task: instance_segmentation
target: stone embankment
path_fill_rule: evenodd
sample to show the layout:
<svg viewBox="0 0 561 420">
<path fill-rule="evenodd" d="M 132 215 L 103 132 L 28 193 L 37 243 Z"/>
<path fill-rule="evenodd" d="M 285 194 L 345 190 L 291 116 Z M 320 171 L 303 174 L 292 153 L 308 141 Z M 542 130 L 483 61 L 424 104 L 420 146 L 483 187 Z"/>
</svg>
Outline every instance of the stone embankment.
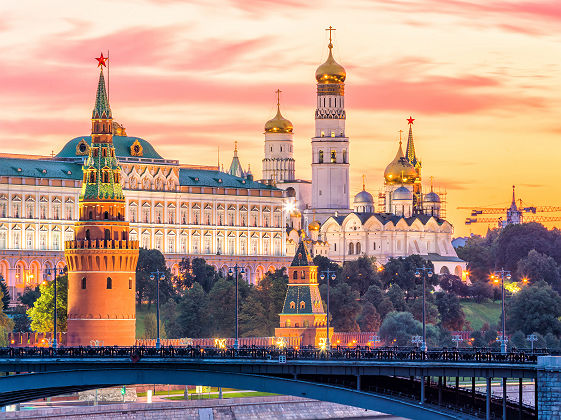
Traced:
<svg viewBox="0 0 561 420">
<path fill-rule="evenodd" d="M 216 400 L 182 401 L 174 401 L 148 404 L 144 403 L 132 403 L 89 406 L 76 406 L 56 408 L 45 408 L 15 412 L 0 413 L 0 419 L 48 419 L 85 420 L 131 420 L 135 419 L 152 420 L 160 419 L 173 420 L 193 419 L 198 420 L 227 420 L 242 419 L 246 420 L 301 419 L 319 419 L 364 418 L 387 417 L 386 415 L 376 412 L 353 407 L 289 396 L 239 398 Z"/>
</svg>

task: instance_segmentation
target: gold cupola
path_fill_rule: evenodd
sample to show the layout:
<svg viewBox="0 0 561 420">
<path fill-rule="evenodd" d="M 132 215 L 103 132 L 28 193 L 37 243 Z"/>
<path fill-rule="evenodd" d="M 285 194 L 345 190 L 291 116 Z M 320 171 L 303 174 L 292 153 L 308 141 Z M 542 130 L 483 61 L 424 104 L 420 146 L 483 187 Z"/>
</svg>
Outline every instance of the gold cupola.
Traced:
<svg viewBox="0 0 561 420">
<path fill-rule="evenodd" d="M 277 89 L 277 112 L 275 117 L 266 122 L 264 129 L 266 133 L 293 133 L 293 124 L 287 119 L 282 116 L 280 109 L 280 95 L 281 91 Z"/>
<path fill-rule="evenodd" d="M 317 68 L 315 75 L 316 79 L 319 84 L 341 84 L 345 81 L 346 77 L 346 72 L 343 66 L 339 64 L 334 60 L 332 52 L 333 45 L 330 38 L 330 42 L 328 45 L 329 50 L 329 54 L 327 60 Z"/>
<path fill-rule="evenodd" d="M 385 168 L 384 174 L 385 182 L 393 184 L 398 183 L 409 184 L 414 183 L 418 175 L 414 167 L 407 159 L 404 155 L 402 148 L 402 143 L 400 140 L 398 150 L 395 157 L 389 165 Z"/>
</svg>

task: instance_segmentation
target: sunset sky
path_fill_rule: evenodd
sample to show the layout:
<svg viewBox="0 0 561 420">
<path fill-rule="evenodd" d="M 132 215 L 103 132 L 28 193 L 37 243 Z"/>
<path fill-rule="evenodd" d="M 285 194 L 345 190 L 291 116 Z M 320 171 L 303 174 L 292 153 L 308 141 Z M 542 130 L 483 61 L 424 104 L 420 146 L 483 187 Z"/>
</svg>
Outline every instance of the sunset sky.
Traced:
<svg viewBox="0 0 561 420">
<path fill-rule="evenodd" d="M 327 58 L 328 26 L 334 26 L 334 57 L 347 71 L 346 89 L 347 134 L 350 138 L 351 185 L 353 194 L 362 189 L 361 174 L 367 175 L 367 189 L 374 194 L 382 187 L 384 167 L 395 157 L 400 129 L 407 130 L 406 118 L 413 115 L 417 155 L 422 158 L 424 183 L 433 175 L 436 188 L 448 191 L 448 218 L 455 226 L 455 236 L 485 232 L 487 225 L 463 225 L 468 212 L 456 210 L 456 206 L 508 206 L 513 183 L 526 204 L 561 206 L 561 1 L 359 0 L 336 1 L 294 0 L 182 0 L 38 1 L 27 0 L 0 4 L 0 152 L 48 154 L 59 151 L 68 139 L 88 134 L 98 75 L 95 58 L 101 50 L 110 52 L 110 101 L 114 119 L 125 126 L 129 135 L 147 138 L 164 157 L 195 164 L 216 164 L 219 145 L 224 166 L 229 166 L 234 140 L 238 140 L 242 164 L 260 178 L 263 153 L 263 124 L 275 114 L 275 89 L 282 89 L 281 110 L 295 125 L 296 177 L 309 180 L 315 105 L 315 68 Z"/>
</svg>

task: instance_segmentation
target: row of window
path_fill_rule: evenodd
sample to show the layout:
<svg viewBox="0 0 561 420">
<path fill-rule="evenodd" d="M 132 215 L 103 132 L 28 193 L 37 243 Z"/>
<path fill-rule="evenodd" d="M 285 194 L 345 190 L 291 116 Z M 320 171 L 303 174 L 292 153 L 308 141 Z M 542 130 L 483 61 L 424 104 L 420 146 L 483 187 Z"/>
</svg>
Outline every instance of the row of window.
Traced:
<svg viewBox="0 0 561 420">
<path fill-rule="evenodd" d="M 329 156 L 330 156 L 329 161 L 331 163 L 338 163 L 337 160 L 337 153 L 335 150 L 331 150 Z M 323 150 L 319 150 L 318 155 L 318 163 L 325 163 L 325 153 Z M 347 151 L 343 149 L 342 154 L 342 161 L 339 163 L 348 163 L 347 160 Z"/>
<path fill-rule="evenodd" d="M 0 203 L 0 217 L 4 218 L 8 217 L 33 219 L 38 217 L 40 219 L 49 219 L 49 208 L 48 204 L 39 204 L 39 214 L 36 216 L 36 207 L 34 203 L 26 203 L 23 208 L 20 202 L 12 203 L 10 215 L 8 212 L 8 205 L 6 200 L 2 200 Z M 50 215 L 52 220 L 61 220 L 63 216 L 62 212 L 63 206 L 60 204 L 53 204 Z M 75 205 L 73 204 L 67 204 L 63 207 L 65 211 L 64 216 L 65 220 L 73 220 Z M 24 208 L 25 212 L 21 212 Z"/>
<path fill-rule="evenodd" d="M 84 276 L 81 280 L 81 289 L 87 289 L 87 278 L 85 277 Z M 112 289 L 112 279 L 111 277 L 107 277 L 106 282 L 106 289 Z M 129 290 L 132 290 L 133 281 L 132 278 L 129 278 L 128 282 L 128 286 Z"/>
</svg>

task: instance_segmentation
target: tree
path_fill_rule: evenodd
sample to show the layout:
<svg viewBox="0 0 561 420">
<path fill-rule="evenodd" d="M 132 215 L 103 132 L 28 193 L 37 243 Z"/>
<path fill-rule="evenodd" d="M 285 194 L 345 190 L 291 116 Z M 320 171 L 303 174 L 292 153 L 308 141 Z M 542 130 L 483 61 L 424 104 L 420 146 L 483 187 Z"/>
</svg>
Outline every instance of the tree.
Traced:
<svg viewBox="0 0 561 420">
<path fill-rule="evenodd" d="M 203 288 L 206 293 L 209 293 L 214 286 L 216 282 L 224 278 L 217 273 L 214 267 L 206 263 L 206 261 L 202 258 L 194 258 L 191 263 L 192 271 L 195 281 L 199 283 Z"/>
<path fill-rule="evenodd" d="M 144 326 L 145 330 L 143 338 L 151 339 L 155 339 L 158 337 L 157 332 L 157 319 L 156 314 L 150 312 L 145 316 L 144 321 Z M 167 337 L 166 335 L 165 324 L 161 318 L 160 321 L 160 338 L 162 339 Z"/>
<path fill-rule="evenodd" d="M 411 255 L 407 257 L 391 258 L 384 267 L 382 274 L 382 283 L 386 289 L 392 284 L 397 284 L 405 292 L 406 302 L 410 299 L 412 293 L 417 286 L 422 283 L 422 279 L 417 279 L 415 275 L 418 268 L 428 268 L 434 271 L 434 265 L 429 261 L 427 261 L 418 255 Z M 426 280 L 427 291 L 432 288 L 429 286 L 438 284 L 438 276 L 434 275 Z"/>
<path fill-rule="evenodd" d="M 148 308 L 156 299 L 156 279 L 151 280 L 152 273 L 159 272 L 165 276 L 164 280 L 159 280 L 160 301 L 166 301 L 172 297 L 176 296 L 171 279 L 171 274 L 166 265 L 165 257 L 159 250 L 140 248 L 139 253 L 139 257 L 136 270 L 136 288 L 137 304 L 140 305 L 144 302 L 148 302 Z"/>
<path fill-rule="evenodd" d="M 391 301 L 389 298 L 385 297 L 379 304 L 376 308 L 379 313 L 380 314 L 382 319 L 385 319 L 386 315 L 390 313 L 390 312 L 394 312 L 395 310 Z"/>
<path fill-rule="evenodd" d="M 414 319 L 413 316 L 410 312 L 390 312 L 383 321 L 379 331 L 380 338 L 388 345 L 407 346 L 411 346 L 412 344 L 411 340 L 413 336 L 422 336 L 422 323 Z M 427 344 L 436 345 L 438 341 L 438 331 L 433 325 L 427 325 L 426 330 L 427 340 Z"/>
<path fill-rule="evenodd" d="M 435 299 L 442 325 L 446 329 L 453 331 L 458 331 L 462 330 L 465 320 L 465 315 L 461 307 L 458 297 L 456 295 L 440 292 L 435 294 Z"/>
<path fill-rule="evenodd" d="M 442 289 L 443 290 L 449 293 L 453 293 L 459 297 L 465 297 L 469 295 L 469 286 L 462 281 L 459 276 L 448 274 L 439 275 L 439 284 Z"/>
<path fill-rule="evenodd" d="M 8 308 L 10 301 L 10 297 L 9 290 L 6 284 L 5 280 L 1 275 L 0 277 L 0 290 L 2 294 L 2 310 L 6 310 Z"/>
<path fill-rule="evenodd" d="M 368 289 L 366 293 L 364 294 L 363 298 L 371 303 L 376 307 L 381 303 L 385 296 L 382 290 L 379 286 L 375 285 L 371 285 Z"/>
<path fill-rule="evenodd" d="M 375 285 L 381 287 L 381 282 L 380 277 L 376 268 L 375 262 L 375 258 L 363 256 L 353 261 L 348 261 L 344 263 L 340 279 L 350 285 L 353 290 L 357 290 L 361 296 L 364 295 L 370 286 Z"/>
<path fill-rule="evenodd" d="M 241 309 L 239 313 L 239 332 L 240 336 L 250 337 L 271 336 L 269 327 L 266 322 L 263 322 L 264 315 L 266 315 L 266 311 L 256 292 L 250 293 L 241 306 Z"/>
<path fill-rule="evenodd" d="M 428 296 L 425 303 L 425 319 L 427 324 L 436 324 L 438 321 L 439 312 L 438 309 Z M 417 299 L 409 305 L 409 310 L 412 314 L 416 320 L 422 322 L 422 299 Z"/>
<path fill-rule="evenodd" d="M 30 320 L 28 316 L 26 311 L 26 307 L 22 305 L 19 305 L 13 309 L 12 314 L 14 323 L 13 332 L 30 332 Z"/>
<path fill-rule="evenodd" d="M 508 343 L 511 348 L 514 347 L 518 349 L 524 349 L 528 347 L 529 347 L 530 342 L 526 341 L 526 335 L 521 331 L 519 330 L 512 334 Z"/>
<path fill-rule="evenodd" d="M 358 323 L 360 328 L 360 331 L 364 332 L 369 331 L 378 331 L 381 323 L 381 318 L 373 304 L 367 301 L 362 305 L 361 313 L 358 319 Z"/>
<path fill-rule="evenodd" d="M 338 284 L 340 280 L 342 269 L 340 265 L 332 261 L 328 258 L 324 256 L 320 255 L 316 255 L 313 260 L 314 264 L 318 267 L 318 281 L 319 285 L 327 283 L 327 279 L 321 279 L 319 274 L 328 270 L 336 274 L 335 280 L 330 279 L 330 286 L 334 286 Z"/>
<path fill-rule="evenodd" d="M 516 267 L 516 273 L 518 278 L 528 277 L 533 282 L 537 282 L 542 280 L 552 286 L 552 288 L 559 292 L 561 291 L 561 273 L 559 267 L 554 259 L 546 254 L 542 254 L 533 249 L 526 256 L 518 261 Z"/>
<path fill-rule="evenodd" d="M 170 323 L 175 337 L 189 337 L 193 338 L 208 337 L 212 336 L 212 318 L 209 314 L 209 301 L 208 297 L 199 283 L 195 283 L 185 294 L 176 305 L 173 309 L 176 309 L 176 317 L 172 319 Z M 166 313 L 170 309 L 169 302 L 166 306 Z"/>
<path fill-rule="evenodd" d="M 560 340 L 556 336 L 551 333 L 547 333 L 544 338 L 545 339 L 546 347 L 550 350 L 554 351 L 558 351 L 560 347 Z"/>
<path fill-rule="evenodd" d="M 489 299 L 493 299 L 494 295 L 493 287 L 491 285 L 488 280 L 484 279 L 485 280 L 478 280 L 473 282 L 469 289 L 469 295 L 471 295 L 478 304 Z"/>
<path fill-rule="evenodd" d="M 359 299 L 359 292 L 351 288 L 347 283 L 341 282 L 341 283 L 330 289 L 330 305 L 331 325 L 336 331 L 349 332 L 360 331 L 357 319 L 361 311 L 361 307 L 357 300 Z M 325 301 L 326 291 L 326 286 L 324 285 L 320 287 L 321 294 Z"/>
<path fill-rule="evenodd" d="M 34 288 L 26 287 L 22 295 L 18 297 L 18 300 L 24 305 L 28 308 L 34 307 L 33 306 L 36 300 L 40 297 L 41 293 L 38 285 Z"/>
<path fill-rule="evenodd" d="M 493 270 L 495 266 L 496 240 L 498 235 L 497 230 L 489 231 L 486 237 L 477 236 L 473 236 L 468 239 L 463 247 L 458 247 L 456 250 L 459 257 L 467 262 L 467 269 L 469 270 L 472 281 L 478 281 L 487 280 L 489 272 Z"/>
<path fill-rule="evenodd" d="M 27 310 L 28 315 L 31 320 L 30 326 L 33 331 L 38 332 L 54 332 L 53 322 L 54 306 L 54 282 L 49 282 L 43 282 L 39 287 L 41 295 L 34 303 L 32 307 Z M 56 277 L 57 287 L 57 327 L 58 331 L 63 332 L 67 330 L 67 307 L 68 277 L 65 273 L 63 276 Z"/>
<path fill-rule="evenodd" d="M 255 326 L 251 326 L 247 325 L 248 330 L 256 330 L 263 327 L 266 332 L 265 336 L 273 336 L 275 328 L 279 326 L 280 319 L 279 314 L 282 310 L 288 285 L 288 277 L 286 274 L 286 269 L 283 268 L 274 272 L 268 272 L 259 283 L 257 286 L 250 288 L 250 296 L 254 295 L 263 309 L 263 311 L 255 320 Z M 242 307 L 242 312 L 244 311 L 245 303 Z"/>
<path fill-rule="evenodd" d="M 392 304 L 396 311 L 400 312 L 406 310 L 406 306 L 405 295 L 401 287 L 397 284 L 392 284 L 389 289 L 387 293 L 387 297 L 391 300 Z"/>
<path fill-rule="evenodd" d="M 557 335 L 561 334 L 561 322 L 558 317 L 561 317 L 561 296 L 548 285 L 544 281 L 528 287 L 524 288 L 513 296 L 507 303 L 507 326 L 510 331 L 520 330 L 527 334 L 537 332 L 543 335 L 550 333 Z"/>
</svg>

